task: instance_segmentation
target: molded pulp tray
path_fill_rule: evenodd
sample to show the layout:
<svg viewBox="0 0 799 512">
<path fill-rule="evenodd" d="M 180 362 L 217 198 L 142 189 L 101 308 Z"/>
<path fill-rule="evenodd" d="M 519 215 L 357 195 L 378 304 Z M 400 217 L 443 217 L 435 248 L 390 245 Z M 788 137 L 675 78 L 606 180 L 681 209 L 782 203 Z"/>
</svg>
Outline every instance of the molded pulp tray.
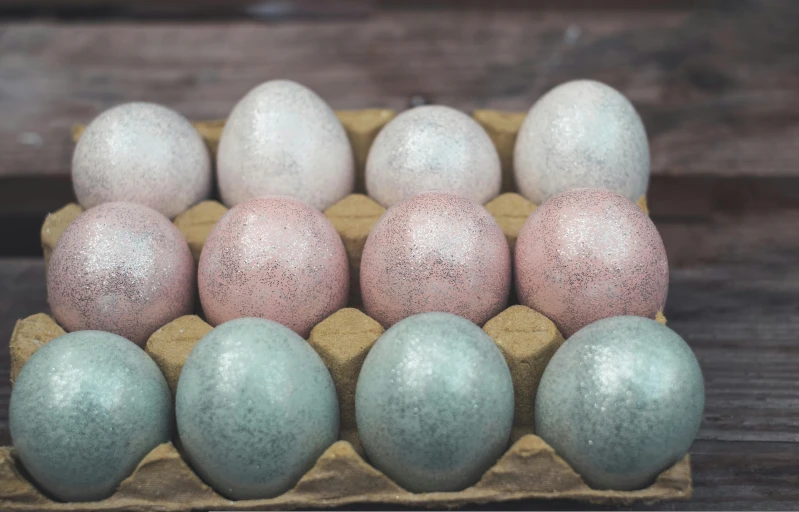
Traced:
<svg viewBox="0 0 799 512">
<path fill-rule="evenodd" d="M 331 446 L 291 491 L 273 499 L 231 501 L 217 494 L 193 473 L 171 442 L 152 450 L 110 498 L 92 503 L 61 503 L 50 500 L 28 481 L 12 447 L 0 447 L 0 510 L 188 510 L 192 509 L 251 510 L 330 507 L 359 503 L 380 503 L 428 507 L 449 507 L 527 498 L 548 499 L 572 499 L 594 503 L 624 504 L 690 498 L 692 491 L 689 456 L 661 474 L 650 487 L 636 491 L 593 490 L 540 438 L 533 434 L 533 410 L 535 395 L 544 367 L 564 340 L 551 321 L 525 306 L 513 305 L 486 323 L 484 329 L 502 349 L 511 370 L 515 394 L 514 428 L 509 449 L 476 485 L 459 492 L 413 494 L 404 490 L 366 462 L 355 426 L 354 395 L 358 372 L 369 349 L 382 333 L 384 328 L 356 308 L 344 308 L 315 326 L 308 340 L 329 367 L 337 389 L 341 411 L 341 440 Z M 512 155 L 516 134 L 525 114 L 478 111 L 473 115 L 485 128 L 498 148 L 503 168 L 503 194 L 486 205 L 501 226 L 512 248 L 523 223 L 536 206 L 512 191 Z M 350 306 L 360 305 L 358 278 L 359 260 L 367 234 L 385 209 L 363 194 L 350 194 L 325 212 L 343 239 L 352 271 Z M 145 347 L 164 373 L 174 394 L 181 366 L 196 342 L 211 329 L 198 315 L 180 317 L 155 332 Z M 26 360 L 41 346 L 65 332 L 48 315 L 41 313 L 18 321 L 10 343 L 12 384 Z M 358 168 L 358 190 L 363 190 L 363 168 L 370 144 L 382 126 L 395 115 L 387 109 L 337 112 L 350 138 Z M 216 201 L 203 201 L 177 217 L 174 222 L 187 239 L 197 260 L 209 231 L 227 209 Z M 47 261 L 60 234 L 83 209 L 72 203 L 47 217 L 42 228 L 42 244 Z M 216 148 L 223 121 L 195 123 L 213 153 Z M 645 197 L 638 204 L 646 211 Z M 76 139 L 83 128 L 76 127 Z"/>
</svg>

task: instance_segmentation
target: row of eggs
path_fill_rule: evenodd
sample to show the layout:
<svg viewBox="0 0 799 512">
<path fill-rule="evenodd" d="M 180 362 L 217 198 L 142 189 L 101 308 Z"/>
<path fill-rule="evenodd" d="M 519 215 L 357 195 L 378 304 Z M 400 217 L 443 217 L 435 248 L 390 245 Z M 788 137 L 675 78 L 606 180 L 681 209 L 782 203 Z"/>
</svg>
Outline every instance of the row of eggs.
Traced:
<svg viewBox="0 0 799 512">
<path fill-rule="evenodd" d="M 182 449 L 195 471 L 221 494 L 231 499 L 271 498 L 289 490 L 339 436 L 339 405 L 330 372 L 308 343 L 287 327 L 265 319 L 241 318 L 221 324 L 200 339 L 185 362 L 179 378 L 174 405 L 166 382 L 155 363 L 136 345 L 120 336 L 100 331 L 80 331 L 66 334 L 41 347 L 22 368 L 10 398 L 10 427 L 14 444 L 25 469 L 45 491 L 61 501 L 87 501 L 107 498 L 150 450 L 170 439 L 174 420 Z M 514 392 L 510 372 L 500 350 L 482 329 L 460 316 L 433 312 L 410 316 L 388 329 L 369 351 L 358 376 L 354 405 L 358 432 L 370 463 L 410 492 L 458 491 L 474 484 L 507 448 L 513 422 Z M 596 321 L 577 332 L 556 352 L 542 376 L 535 403 L 535 430 L 594 488 L 628 490 L 646 486 L 687 452 L 700 425 L 704 403 L 703 375 L 689 347 L 676 333 L 654 321 L 634 316 L 619 316 Z"/>
<path fill-rule="evenodd" d="M 653 223 L 632 201 L 604 189 L 576 189 L 559 194 L 542 205 L 527 220 L 517 240 L 514 259 L 500 227 L 485 208 L 467 198 L 445 192 L 425 192 L 392 206 L 376 223 L 366 241 L 360 261 L 360 284 L 365 312 L 386 327 L 416 313 L 438 311 L 457 314 L 481 326 L 507 306 L 513 273 L 520 302 L 549 317 L 566 337 L 594 321 L 610 316 L 635 315 L 652 318 L 664 307 L 668 286 L 668 266 L 664 246 Z M 185 239 L 168 219 L 144 205 L 120 202 L 105 203 L 84 212 L 63 232 L 53 251 L 47 276 L 48 296 L 53 316 L 68 331 L 92 329 L 113 332 L 142 345 L 155 330 L 180 316 L 193 312 L 196 285 L 205 316 L 213 326 L 238 317 L 258 317 L 278 321 L 306 338 L 311 328 L 349 302 L 349 266 L 343 242 L 329 220 L 316 209 L 292 198 L 270 196 L 249 199 L 228 211 L 212 229 L 202 250 L 197 271 Z"/>
<path fill-rule="evenodd" d="M 355 190 L 355 163 L 347 135 L 332 109 L 314 91 L 292 81 L 274 80 L 254 88 L 237 103 L 229 115 L 220 138 L 216 159 L 216 181 L 222 200 L 229 208 L 253 197 L 268 195 L 292 196 L 322 211 Z M 581 80 L 561 84 L 539 99 L 529 112 L 518 134 L 513 158 L 517 189 L 537 205 L 561 192 L 577 187 L 606 188 L 635 201 L 646 192 L 649 176 L 649 149 L 643 124 L 631 103 L 613 88 L 595 81 Z M 72 178 L 78 201 L 86 208 L 113 201 L 141 202 L 172 218 L 211 194 L 214 179 L 210 159 L 200 135 L 184 117 L 168 108 L 148 103 L 129 103 L 109 109 L 89 124 L 75 148 L 72 165 Z M 501 182 L 500 159 L 490 138 L 474 119 L 449 107 L 436 105 L 414 108 L 398 115 L 381 130 L 369 150 L 365 171 L 367 194 L 387 208 L 426 190 L 450 191 L 484 204 L 499 194 Z"/>
</svg>

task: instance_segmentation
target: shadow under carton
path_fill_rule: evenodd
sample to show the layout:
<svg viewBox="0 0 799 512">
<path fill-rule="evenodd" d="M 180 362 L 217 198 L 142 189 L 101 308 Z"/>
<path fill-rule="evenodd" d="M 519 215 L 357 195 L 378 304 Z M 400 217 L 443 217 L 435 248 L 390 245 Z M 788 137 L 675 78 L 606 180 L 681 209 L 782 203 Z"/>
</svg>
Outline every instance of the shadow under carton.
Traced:
<svg viewBox="0 0 799 512">
<path fill-rule="evenodd" d="M 692 493 L 690 465 L 688 456 L 660 475 L 650 487 L 636 491 L 595 490 L 588 487 L 576 472 L 540 438 L 533 434 L 533 400 L 543 369 L 564 339 L 549 319 L 527 307 L 516 305 L 489 320 L 484 329 L 500 347 L 511 369 L 516 397 L 512 446 L 477 483 L 463 491 L 415 494 L 404 490 L 366 462 L 356 431 L 354 400 L 357 377 L 366 354 L 384 331 L 378 323 L 357 309 L 347 308 L 338 311 L 313 328 L 308 341 L 320 355 L 331 372 L 338 393 L 341 416 L 341 440 L 330 446 L 291 491 L 272 499 L 231 501 L 217 494 L 195 475 L 171 443 L 164 444 L 152 450 L 110 498 L 89 503 L 62 503 L 51 501 L 26 480 L 12 447 L 0 447 L 0 507 L 4 510 L 187 510 L 194 509 L 251 510 L 328 507 L 360 503 L 447 507 L 522 499 L 572 499 L 594 503 L 623 504 L 689 498 Z M 196 343 L 212 328 L 198 316 L 189 315 L 177 319 L 155 332 L 144 347 L 161 369 L 174 393 L 183 364 Z M 41 313 L 18 321 L 10 342 L 11 352 L 19 355 L 12 360 L 12 375 L 17 375 L 27 359 L 39 348 L 64 331 L 51 318 Z"/>
</svg>

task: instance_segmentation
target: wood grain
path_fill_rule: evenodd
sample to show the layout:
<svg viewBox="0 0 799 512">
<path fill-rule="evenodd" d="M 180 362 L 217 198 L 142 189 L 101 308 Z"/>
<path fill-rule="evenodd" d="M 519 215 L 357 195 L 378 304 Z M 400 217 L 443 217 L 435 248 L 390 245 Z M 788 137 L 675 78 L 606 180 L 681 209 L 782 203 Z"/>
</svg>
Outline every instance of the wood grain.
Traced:
<svg viewBox="0 0 799 512">
<path fill-rule="evenodd" d="M 68 131 L 74 122 L 86 122 L 109 106 L 126 101 L 143 100 L 163 103 L 194 119 L 224 118 L 238 98 L 262 80 L 281 77 L 297 80 L 318 91 L 335 108 L 384 107 L 402 109 L 412 94 L 422 94 L 432 100 L 466 110 L 489 108 L 524 111 L 546 90 L 566 80 L 585 77 L 602 80 L 620 89 L 638 106 L 651 138 L 654 175 L 796 176 L 795 143 L 799 136 L 799 60 L 794 57 L 799 40 L 799 2 L 735 2 L 727 7 L 667 10 L 541 10 L 531 9 L 461 10 L 382 9 L 363 19 L 333 19 L 323 22 L 299 21 L 265 25 L 254 23 L 149 23 L 121 22 L 108 24 L 21 22 L 0 24 L 0 155 L 0 176 L 66 176 L 72 149 Z"/>
</svg>

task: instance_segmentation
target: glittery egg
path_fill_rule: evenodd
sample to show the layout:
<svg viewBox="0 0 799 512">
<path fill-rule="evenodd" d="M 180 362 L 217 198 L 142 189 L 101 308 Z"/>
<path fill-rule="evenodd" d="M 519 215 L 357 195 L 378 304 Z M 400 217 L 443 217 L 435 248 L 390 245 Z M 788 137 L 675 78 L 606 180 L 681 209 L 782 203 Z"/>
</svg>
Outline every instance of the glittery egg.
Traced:
<svg viewBox="0 0 799 512">
<path fill-rule="evenodd" d="M 118 335 L 99 331 L 81 331 L 63 335 L 44 345 L 27 361 L 16 380 L 10 400 L 9 425 L 15 449 L 25 469 L 42 488 L 58 500 L 69 501 L 90 501 L 103 499 L 113 494 L 119 483 L 130 475 L 141 460 L 158 445 L 169 441 L 172 422 L 172 398 L 167 384 L 157 365 L 138 347 Z"/>
<path fill-rule="evenodd" d="M 140 345 L 144 345 L 151 334 L 171 320 L 193 312 L 195 287 L 195 264 L 185 239 L 168 219 L 151 208 L 135 203 L 111 202 L 89 209 L 72 222 L 59 238 L 52 255 L 47 276 L 48 301 L 55 319 L 66 331 L 101 330 L 118 334 Z"/>
<path fill-rule="evenodd" d="M 295 199 L 282 197 L 263 197 L 248 200 L 231 209 L 214 227 L 204 245 L 199 264 L 199 291 L 203 309 L 210 323 L 216 325 L 239 317 L 256 317 L 269 319 L 287 326 L 302 336 L 307 337 L 312 327 L 347 304 L 349 289 L 349 265 L 343 244 L 333 225 L 317 210 Z"/>
<path fill-rule="evenodd" d="M 484 204 L 499 194 L 501 183 L 501 167 L 496 149 L 488 135 L 478 123 L 466 114 L 446 106 L 433 105 L 417 107 L 401 113 L 383 128 L 374 141 L 368 155 L 365 173 L 366 188 L 369 196 L 388 208 L 423 191 L 438 190 L 455 193 L 467 197 L 480 204 Z"/>
<path fill-rule="evenodd" d="M 275 322 L 253 318 L 241 318 L 220 325 L 203 337 L 193 349 L 181 371 L 176 396 L 176 417 L 181 442 L 195 470 L 220 493 L 232 499 L 270 498 L 289 490 L 308 471 L 327 448 L 337 440 L 339 428 L 338 400 L 332 379 L 322 360 L 305 340 L 289 329 Z"/>
<path fill-rule="evenodd" d="M 580 187 L 602 188 L 611 190 L 637 201 L 647 190 L 650 168 L 648 141 L 643 124 L 633 105 L 618 91 L 602 83 L 589 80 L 576 80 L 555 87 L 536 102 L 527 115 L 518 133 L 514 155 L 514 168 L 517 187 L 524 196 L 538 204 L 561 192 Z"/>
<path fill-rule="evenodd" d="M 294 197 L 320 210 L 326 209 L 353 191 L 355 180 L 354 158 L 347 134 L 333 110 L 313 91 L 292 81 L 277 80 L 264 83 L 251 90 L 236 105 L 227 120 L 219 142 L 217 157 L 217 171 L 220 194 L 226 205 L 233 206 L 252 197 L 278 195 Z"/>
<path fill-rule="evenodd" d="M 458 491 L 474 484 L 497 460 L 507 448 L 513 420 L 514 394 L 510 372 L 500 351 L 491 338 L 474 324 L 460 317 L 446 313 L 423 313 L 403 320 L 386 331 L 368 353 L 358 379 L 355 400 L 357 426 L 360 438 L 371 463 L 402 487 L 412 492 Z"/>
<path fill-rule="evenodd" d="M 652 320 L 630 316 L 620 316 L 597 321 L 580 330 L 558 350 L 545 369 L 537 393 L 535 408 L 536 433 L 541 437 L 582 476 L 589 486 L 600 489 L 634 490 L 648 486 L 662 472 L 680 460 L 688 451 L 700 427 L 704 405 L 704 385 L 700 367 L 689 346 L 672 330 Z"/>
<path fill-rule="evenodd" d="M 527 220 L 518 237 L 515 250 L 515 267 L 516 287 L 520 302 L 550 318 L 566 338 L 589 323 L 609 316 L 634 315 L 652 318 L 664 307 L 667 295 L 669 274 L 666 252 L 658 231 L 646 214 L 631 201 L 613 192 L 601 189 L 575 189 L 554 197 L 538 208 Z"/>
<path fill-rule="evenodd" d="M 105 202 L 126 201 L 144 204 L 172 219 L 200 200 L 209 197 L 213 181 L 210 158 L 204 142 L 190 122 L 178 113 L 161 105 L 149 103 L 126 103 L 105 111 L 88 125 L 77 143 L 72 159 L 72 179 L 77 199 L 84 208 L 90 208 Z"/>
<path fill-rule="evenodd" d="M 511 262 L 508 244 L 496 221 L 483 207 L 466 198 L 449 193 L 429 192 L 420 194 L 389 209 L 372 229 L 363 250 L 360 271 L 362 297 L 367 314 L 385 326 L 390 326 L 404 318 L 421 312 L 438 311 L 456 314 L 482 325 L 506 306 L 511 283 Z"/>
</svg>

